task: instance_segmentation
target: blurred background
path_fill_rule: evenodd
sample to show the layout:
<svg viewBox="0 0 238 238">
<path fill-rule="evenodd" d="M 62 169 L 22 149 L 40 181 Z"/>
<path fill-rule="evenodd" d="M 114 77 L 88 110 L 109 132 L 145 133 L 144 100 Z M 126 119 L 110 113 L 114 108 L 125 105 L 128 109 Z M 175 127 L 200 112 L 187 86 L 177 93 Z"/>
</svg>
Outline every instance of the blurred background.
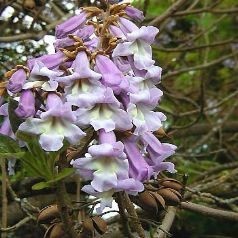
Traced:
<svg viewBox="0 0 238 238">
<path fill-rule="evenodd" d="M 177 154 L 171 158 L 176 165 L 177 173 L 174 178 L 181 179 L 186 173 L 188 189 L 187 194 L 194 202 L 212 207 L 238 212 L 238 87 L 238 0 L 136 0 L 131 3 L 142 10 L 146 16 L 143 25 L 155 25 L 160 31 L 153 46 L 153 54 L 157 64 L 163 68 L 162 82 L 159 86 L 164 92 L 163 98 L 157 109 L 165 113 L 168 119 L 164 126 L 167 135 L 161 140 L 178 145 Z M 4 80 L 4 73 L 12 68 L 17 64 L 25 64 L 27 58 L 39 56 L 47 52 L 53 53 L 54 28 L 60 22 L 76 13 L 80 7 L 100 4 L 100 1 L 80 0 L 0 0 L 0 80 Z M 219 238 L 238 237 L 238 226 L 236 222 L 229 222 L 215 219 L 185 211 L 178 211 L 171 232 L 176 237 L 190 237 Z M 11 177 L 11 182 L 17 184 L 16 191 L 21 189 L 20 183 L 24 182 L 24 170 L 19 167 L 15 175 Z M 35 229 L 28 225 L 24 228 L 32 233 L 28 236 L 24 234 L 24 237 L 38 237 L 34 233 Z M 8 237 L 23 237 L 20 231 L 18 231 Z M 29 192 L 28 196 L 34 195 Z"/>
</svg>

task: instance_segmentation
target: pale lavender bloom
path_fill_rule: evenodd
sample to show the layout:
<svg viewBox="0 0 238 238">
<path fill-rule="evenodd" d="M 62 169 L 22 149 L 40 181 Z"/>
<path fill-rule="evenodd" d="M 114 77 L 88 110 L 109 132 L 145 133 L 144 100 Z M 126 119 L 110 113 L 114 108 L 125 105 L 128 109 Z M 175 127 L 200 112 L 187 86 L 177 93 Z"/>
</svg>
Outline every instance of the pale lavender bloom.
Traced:
<svg viewBox="0 0 238 238">
<path fill-rule="evenodd" d="M 160 171 L 166 170 L 172 173 L 175 173 L 176 171 L 174 167 L 174 164 L 170 162 L 164 162 L 165 159 L 174 154 L 177 147 L 174 145 L 167 143 L 162 143 L 150 132 L 144 132 L 146 133 L 142 134 L 141 139 L 144 143 L 146 151 L 148 152 L 149 156 L 146 161 L 152 166 L 156 176 Z"/>
<path fill-rule="evenodd" d="M 163 92 L 159 89 L 156 87 L 155 87 L 153 82 L 145 78 L 139 77 L 134 77 L 126 76 L 129 78 L 130 84 L 130 91 L 129 95 L 130 99 L 130 102 L 134 104 L 141 103 L 155 107 L 163 94 Z"/>
<path fill-rule="evenodd" d="M 126 14 L 131 18 L 134 20 L 139 21 L 143 21 L 145 17 L 144 18 L 143 12 L 138 9 L 131 6 L 127 6 L 125 9 Z"/>
<path fill-rule="evenodd" d="M 18 130 L 37 135 L 39 135 L 39 142 L 42 148 L 47 151 L 57 151 L 63 146 L 63 142 L 64 138 L 71 144 L 79 144 L 81 138 L 86 135 L 79 127 L 75 125 L 76 118 L 72 111 L 71 104 L 67 103 L 63 103 L 60 97 L 53 93 L 50 93 L 47 98 L 46 107 L 47 111 L 41 113 L 40 118 L 29 118 L 24 122 L 20 125 Z"/>
<path fill-rule="evenodd" d="M 130 64 L 126 57 L 114 57 L 113 60 L 114 63 L 121 72 L 125 75 L 129 73 L 132 69 Z"/>
<path fill-rule="evenodd" d="M 127 89 L 129 85 L 129 83 L 122 73 L 116 66 L 113 62 L 113 61 L 108 58 L 108 57 L 101 55 L 97 55 L 96 58 L 96 68 L 102 75 L 102 83 L 106 86 L 112 88 L 115 93 L 118 94 L 124 89 Z"/>
<path fill-rule="evenodd" d="M 82 28 L 78 30 L 74 33 L 74 35 L 82 39 L 83 41 L 88 39 L 94 32 L 94 26 L 90 25 L 87 25 Z M 64 48 L 68 46 L 74 45 L 75 41 L 75 40 L 69 37 L 67 37 L 60 39 L 56 39 L 55 43 L 54 41 L 54 47 L 57 49 L 55 50 L 59 50 L 59 48 Z"/>
<path fill-rule="evenodd" d="M 137 31 L 139 28 L 135 25 L 137 24 L 135 24 L 129 20 L 125 18 L 120 17 L 119 20 L 119 26 L 123 33 L 126 35 L 129 33 L 134 32 L 132 31 Z"/>
<path fill-rule="evenodd" d="M 134 195 L 143 190 L 143 184 L 133 178 L 129 178 L 129 166 L 128 161 L 124 152 L 123 151 L 124 147 L 122 142 L 116 142 L 116 138 L 114 132 L 107 133 L 103 130 L 100 130 L 99 135 L 99 140 L 100 144 L 91 146 L 88 150 L 89 153 L 84 158 L 80 158 L 70 163 L 77 169 L 77 172 L 86 179 L 91 179 L 91 187 L 86 186 L 82 190 L 86 189 L 90 194 L 97 195 L 103 195 L 102 198 L 105 197 L 109 198 L 110 197 L 105 195 L 109 195 L 112 196 L 113 192 L 124 191 Z"/>
<path fill-rule="evenodd" d="M 124 41 L 126 38 L 126 36 L 125 35 L 120 28 L 114 25 L 110 25 L 109 28 L 109 32 L 110 32 L 112 36 L 123 39 Z"/>
<path fill-rule="evenodd" d="M 159 84 L 161 80 L 162 68 L 158 66 L 152 65 L 152 66 L 145 69 L 140 70 L 135 67 L 133 58 L 134 57 L 130 56 L 128 57 L 127 57 L 134 74 L 134 76 L 141 77 L 142 77 L 154 83 L 155 84 Z"/>
<path fill-rule="evenodd" d="M 97 73 L 90 69 L 90 64 L 86 52 L 82 51 L 77 54 L 75 61 L 73 62 L 71 70 L 73 71 L 71 75 L 59 77 L 56 78 L 57 81 L 66 85 L 65 89 L 66 97 L 67 101 L 74 105 L 81 107 L 88 107 L 94 105 L 100 95 L 103 96 L 104 92 L 104 87 L 99 81 L 101 74 Z"/>
<path fill-rule="evenodd" d="M 55 52 L 57 53 L 52 54 L 44 55 L 40 57 L 29 59 L 27 62 L 28 67 L 31 71 L 34 66 L 36 62 L 36 61 L 41 62 L 49 69 L 54 69 L 59 67 L 59 65 L 63 64 L 67 59 L 67 58 L 63 52 L 59 51 Z"/>
<path fill-rule="evenodd" d="M 147 131 L 155 131 L 162 127 L 162 121 L 166 121 L 166 117 L 163 113 L 159 112 L 154 112 L 150 106 L 142 103 L 139 103 L 136 105 L 132 103 L 129 103 L 127 110 L 131 118 L 133 123 L 136 127 L 134 133 L 136 135 L 140 135 Z"/>
<path fill-rule="evenodd" d="M 149 180 L 153 173 L 153 170 L 151 166 L 147 163 L 145 159 L 142 155 L 137 145 L 136 138 L 135 136 L 130 136 L 132 137 L 123 140 L 124 145 L 125 149 L 125 152 L 127 155 L 129 163 L 129 173 L 130 177 L 131 177 L 142 182 L 146 181 L 144 180 Z"/>
<path fill-rule="evenodd" d="M 55 34 L 57 38 L 63 38 L 70 34 L 74 32 L 78 29 L 86 22 L 87 18 L 87 13 L 82 11 L 79 15 L 74 16 L 68 19 L 62 23 L 57 26 L 56 27 L 56 32 Z"/>
<path fill-rule="evenodd" d="M 154 40 L 155 37 L 158 32 L 158 29 L 152 26 L 146 26 L 148 27 L 143 26 L 140 28 L 136 27 L 138 26 L 133 27 L 129 27 L 131 23 L 127 23 L 131 21 L 129 21 L 123 18 L 120 20 L 124 22 L 129 24 L 127 28 L 128 31 L 126 35 L 128 42 L 119 43 L 114 50 L 112 55 L 113 57 L 118 56 L 128 56 L 133 55 L 135 67 L 140 70 L 145 69 L 146 69 L 152 66 L 155 62 L 152 58 L 152 50 L 150 45 Z M 126 23 L 124 27 L 127 27 Z"/>
<path fill-rule="evenodd" d="M 132 123 L 128 116 L 127 112 L 120 108 L 120 103 L 115 97 L 111 88 L 106 88 L 103 95 L 98 96 L 97 101 L 95 105 L 89 108 L 80 108 L 76 111 L 77 119 L 77 124 L 81 126 L 89 125 L 89 124 L 93 126 L 95 130 L 103 129 L 107 132 L 111 131 L 115 129 L 120 130 L 128 130 L 132 128 Z"/>
<path fill-rule="evenodd" d="M 13 73 L 13 74 L 9 80 L 7 87 L 8 90 L 12 93 L 17 93 L 21 91 L 24 84 L 27 78 L 27 77 L 26 73 L 24 69 L 18 69 L 17 71 Z"/>
<path fill-rule="evenodd" d="M 35 115 L 35 98 L 33 92 L 30 90 L 24 90 L 21 94 L 19 104 L 17 108 L 15 110 L 16 115 L 21 118 L 27 118 Z"/>
<path fill-rule="evenodd" d="M 40 61 L 36 60 L 35 59 L 33 67 L 30 73 L 30 75 L 28 79 L 25 83 L 23 87 L 23 89 L 40 88 L 44 90 L 45 91 L 54 91 L 56 90 L 58 86 L 58 82 L 56 81 L 55 80 L 56 77 L 61 75 L 63 73 L 59 71 L 53 71 L 46 67 L 47 66 Z"/>
</svg>

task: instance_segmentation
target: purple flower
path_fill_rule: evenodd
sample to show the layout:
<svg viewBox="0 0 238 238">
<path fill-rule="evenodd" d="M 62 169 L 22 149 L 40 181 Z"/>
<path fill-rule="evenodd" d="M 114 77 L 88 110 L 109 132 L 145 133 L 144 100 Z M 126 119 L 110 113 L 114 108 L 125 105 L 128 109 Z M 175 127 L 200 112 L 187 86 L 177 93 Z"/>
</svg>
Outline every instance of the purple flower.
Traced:
<svg viewBox="0 0 238 238">
<path fill-rule="evenodd" d="M 58 85 L 58 84 L 55 80 L 56 77 L 61 75 L 63 73 L 59 71 L 54 71 L 47 68 L 41 61 L 35 60 L 34 63 L 32 70 L 31 70 L 29 78 L 25 83 L 23 87 L 23 89 L 40 88 L 46 91 L 54 91 L 57 89 Z"/>
<path fill-rule="evenodd" d="M 143 21 L 145 17 L 144 18 L 143 12 L 131 6 L 127 6 L 125 9 L 126 14 L 131 18 L 134 20 L 139 21 Z"/>
<path fill-rule="evenodd" d="M 14 73 L 13 74 L 9 80 L 7 87 L 8 90 L 12 93 L 17 93 L 21 91 L 24 84 L 27 78 L 27 77 L 26 73 L 24 69 L 19 69 Z"/>
<path fill-rule="evenodd" d="M 156 112 L 152 111 L 152 109 L 150 105 L 139 103 L 137 105 L 132 103 L 129 103 L 127 110 L 131 118 L 133 123 L 136 127 L 135 131 L 134 132 L 135 135 L 140 135 L 147 131 L 155 131 L 162 127 L 162 121 L 163 121 L 167 120 L 164 114 L 160 112 Z"/>
<path fill-rule="evenodd" d="M 30 70 L 32 70 L 32 69 L 36 63 L 36 61 L 41 62 L 49 69 L 54 69 L 59 67 L 59 65 L 63 64 L 67 59 L 67 58 L 63 52 L 59 51 L 53 54 L 45 55 L 44 55 L 40 57 L 36 58 L 29 59 L 27 62 L 27 64 Z"/>
<path fill-rule="evenodd" d="M 87 25 L 82 28 L 78 30 L 74 33 L 74 37 L 75 36 L 82 39 L 80 40 L 88 40 L 88 39 L 94 32 L 94 26 L 90 25 Z M 60 48 L 64 48 L 68 46 L 74 45 L 75 41 L 72 37 L 67 36 L 67 37 L 60 39 L 56 39 L 56 41 L 54 42 L 54 46 L 58 51 Z"/>
<path fill-rule="evenodd" d="M 123 141 L 125 148 L 125 152 L 127 155 L 129 163 L 129 171 L 130 177 L 143 182 L 144 181 L 150 179 L 153 173 L 153 169 L 151 167 L 146 161 L 144 157 L 142 155 L 137 145 L 136 138 L 135 136 L 130 136 L 132 137 L 123 140 Z"/>
<path fill-rule="evenodd" d="M 121 90 L 126 89 L 129 85 L 129 83 L 122 73 L 116 66 L 108 57 L 101 55 L 97 55 L 96 58 L 96 67 L 98 71 L 102 74 L 102 83 L 106 86 L 111 87 L 116 94 L 117 92 L 117 94 L 121 92 Z"/>
<path fill-rule="evenodd" d="M 144 143 L 146 148 L 145 148 L 149 155 L 147 162 L 152 166 L 156 176 L 160 171 L 166 170 L 172 173 L 176 172 L 175 167 L 174 169 L 174 164 L 170 162 L 164 162 L 165 159 L 174 154 L 177 147 L 174 145 L 167 143 L 162 143 L 150 132 L 145 132 L 141 137 L 141 138 Z"/>
<path fill-rule="evenodd" d="M 86 22 L 87 18 L 87 13 L 82 11 L 80 14 L 72 17 L 60 24 L 61 25 L 56 26 L 56 32 L 55 34 L 57 38 L 63 38 L 70 34 L 74 32 L 78 29 Z"/>
<path fill-rule="evenodd" d="M 92 179 L 90 187 L 86 186 L 83 190 L 86 189 L 90 193 L 94 195 L 98 195 L 104 193 L 109 193 L 111 197 L 113 193 L 117 191 L 125 191 L 134 195 L 143 190 L 143 184 L 133 178 L 129 178 L 129 166 L 128 161 L 124 152 L 123 151 L 124 147 L 122 142 L 116 142 L 115 134 L 112 132 L 107 133 L 103 130 L 100 130 L 99 135 L 99 140 L 100 144 L 91 146 L 88 150 L 89 153 L 84 158 L 80 158 L 70 163 L 77 169 L 77 172 L 86 179 Z"/>
<path fill-rule="evenodd" d="M 35 115 L 35 99 L 34 95 L 31 90 L 24 90 L 21 95 L 20 98 L 19 104 L 15 111 L 18 117 L 23 118 L 27 118 Z"/>
<path fill-rule="evenodd" d="M 71 144 L 79 144 L 80 140 L 85 134 L 79 127 L 75 125 L 76 118 L 71 109 L 71 104 L 67 103 L 63 103 L 59 96 L 53 93 L 50 93 L 47 98 L 46 107 L 47 111 L 41 113 L 40 118 L 29 118 L 19 126 L 19 131 L 22 131 L 37 135 L 40 135 L 39 142 L 42 148 L 47 151 L 57 151 L 63 146 L 63 142 L 64 138 Z"/>
<path fill-rule="evenodd" d="M 98 97 L 97 101 L 95 105 L 89 108 L 80 108 L 76 111 L 77 119 L 77 124 L 84 126 L 89 124 L 93 126 L 96 131 L 100 129 L 105 129 L 106 132 L 109 132 L 115 129 L 120 130 L 128 130 L 132 128 L 132 123 L 128 116 L 127 112 L 120 108 L 121 104 L 115 97 L 111 88 L 106 88 L 103 95 Z"/>
<path fill-rule="evenodd" d="M 134 104 L 142 103 L 150 106 L 155 107 L 163 94 L 163 93 L 161 90 L 154 86 L 153 82 L 145 78 L 139 77 L 132 77 L 128 76 L 130 83 L 131 81 L 129 97 L 130 97 L 130 102 Z"/>
<path fill-rule="evenodd" d="M 99 81 L 101 74 L 97 73 L 90 69 L 90 64 L 86 52 L 82 51 L 79 52 L 74 61 L 71 68 L 73 72 L 71 75 L 64 76 L 58 77 L 55 80 L 66 85 L 65 89 L 66 97 L 67 101 L 77 106 L 82 107 L 88 107 L 94 105 L 100 95 L 104 95 L 104 88 Z"/>
<path fill-rule="evenodd" d="M 155 62 L 152 58 L 152 50 L 150 45 L 154 40 L 155 37 L 158 32 L 158 29 L 152 26 L 147 26 L 149 27 L 142 26 L 139 30 L 139 28 L 135 26 L 136 27 L 130 27 L 131 23 L 127 20 L 123 18 L 121 18 L 120 22 L 123 22 L 123 27 L 126 27 L 127 33 L 126 35 L 128 42 L 120 43 L 117 46 L 114 50 L 112 55 L 113 57 L 118 56 L 128 56 L 133 55 L 135 67 L 140 70 L 145 69 L 146 69 L 152 66 Z M 130 23 L 128 25 L 128 27 L 126 23 Z"/>
</svg>

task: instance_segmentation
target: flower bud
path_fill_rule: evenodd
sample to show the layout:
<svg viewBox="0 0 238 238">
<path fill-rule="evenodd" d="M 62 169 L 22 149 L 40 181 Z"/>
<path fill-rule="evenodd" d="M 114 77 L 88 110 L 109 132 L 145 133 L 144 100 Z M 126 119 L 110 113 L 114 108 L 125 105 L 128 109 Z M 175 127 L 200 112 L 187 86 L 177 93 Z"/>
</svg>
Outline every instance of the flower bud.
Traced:
<svg viewBox="0 0 238 238">
<path fill-rule="evenodd" d="M 31 90 L 24 90 L 21 95 L 18 107 L 16 108 L 15 112 L 19 118 L 25 118 L 29 117 L 34 116 L 35 112 L 35 99 L 33 94 Z"/>
<path fill-rule="evenodd" d="M 48 223 L 52 221 L 54 219 L 58 217 L 60 217 L 59 209 L 57 205 L 55 203 L 54 205 L 50 205 L 42 209 L 39 213 L 37 218 L 37 222 L 40 223 Z"/>
<path fill-rule="evenodd" d="M 7 87 L 8 90 L 13 93 L 16 93 L 21 91 L 24 84 L 27 78 L 27 77 L 26 73 L 24 69 L 20 69 L 16 71 L 16 72 L 12 74 L 11 78 L 9 80 Z"/>
<path fill-rule="evenodd" d="M 56 27 L 56 37 L 58 38 L 62 38 L 67 36 L 67 35 L 72 33 L 76 31 L 86 20 L 87 14 L 84 12 L 79 13 L 81 14 L 72 17 L 67 20 L 61 24 Z"/>
<path fill-rule="evenodd" d="M 158 190 L 157 193 L 163 197 L 166 203 L 166 205 L 175 206 L 180 204 L 181 200 L 181 198 L 182 198 L 180 193 L 173 189 L 167 188 L 162 188 Z"/>
<path fill-rule="evenodd" d="M 139 21 L 143 21 L 144 19 L 144 17 L 143 12 L 131 6 L 127 6 L 125 9 L 126 14 L 131 18 L 134 20 Z"/>
</svg>

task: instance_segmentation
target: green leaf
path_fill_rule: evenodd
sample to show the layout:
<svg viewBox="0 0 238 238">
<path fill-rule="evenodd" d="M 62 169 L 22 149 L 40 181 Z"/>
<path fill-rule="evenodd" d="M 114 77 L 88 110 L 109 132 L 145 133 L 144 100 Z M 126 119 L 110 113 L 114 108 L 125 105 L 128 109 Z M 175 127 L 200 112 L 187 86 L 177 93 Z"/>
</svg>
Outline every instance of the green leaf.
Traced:
<svg viewBox="0 0 238 238">
<path fill-rule="evenodd" d="M 40 190 L 45 188 L 49 188 L 50 186 L 51 185 L 46 182 L 40 182 L 38 183 L 37 183 L 34 185 L 32 187 L 33 190 Z"/>
<path fill-rule="evenodd" d="M 48 181 L 42 182 L 40 182 L 32 186 L 32 189 L 35 190 L 40 190 L 42 189 L 51 187 L 55 185 L 55 183 L 73 174 L 75 170 L 74 168 L 65 168 L 53 179 Z"/>
<path fill-rule="evenodd" d="M 65 168 L 58 174 L 57 174 L 53 180 L 47 181 L 47 183 L 54 183 L 59 181 L 71 175 L 75 172 L 75 169 L 73 168 Z"/>
<path fill-rule="evenodd" d="M 22 157 L 25 153 L 25 152 L 21 150 L 17 142 L 13 139 L 5 135 L 1 134 L 0 135 L 0 158 L 9 158 L 11 157 L 18 158 Z"/>
</svg>

